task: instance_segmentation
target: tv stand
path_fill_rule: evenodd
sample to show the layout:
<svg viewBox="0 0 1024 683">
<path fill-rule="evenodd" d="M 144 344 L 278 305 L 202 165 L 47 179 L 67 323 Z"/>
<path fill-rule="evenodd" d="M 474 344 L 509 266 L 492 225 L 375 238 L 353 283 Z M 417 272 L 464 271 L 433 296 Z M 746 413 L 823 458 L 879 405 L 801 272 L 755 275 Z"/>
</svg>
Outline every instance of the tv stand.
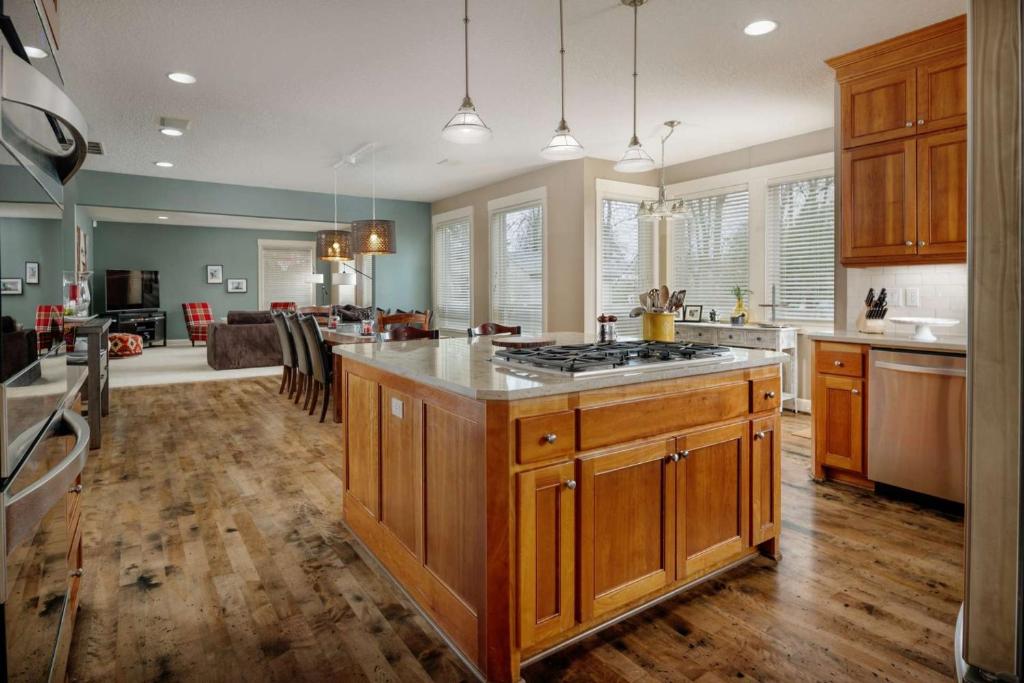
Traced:
<svg viewBox="0 0 1024 683">
<path fill-rule="evenodd" d="M 119 311 L 108 313 L 114 319 L 115 327 L 117 332 L 136 334 L 142 337 L 144 347 L 156 345 L 167 346 L 166 325 L 167 316 L 165 311 L 153 309 L 138 309 L 140 310 Z"/>
</svg>

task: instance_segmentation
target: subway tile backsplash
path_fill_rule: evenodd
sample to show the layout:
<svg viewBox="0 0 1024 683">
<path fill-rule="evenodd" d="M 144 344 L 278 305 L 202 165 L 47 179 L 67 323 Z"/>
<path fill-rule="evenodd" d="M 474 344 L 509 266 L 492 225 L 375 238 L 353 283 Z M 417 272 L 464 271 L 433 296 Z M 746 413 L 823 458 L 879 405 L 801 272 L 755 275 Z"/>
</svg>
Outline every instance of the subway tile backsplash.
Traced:
<svg viewBox="0 0 1024 683">
<path fill-rule="evenodd" d="M 924 265 L 863 268 L 851 268 L 847 270 L 847 328 L 856 329 L 856 321 L 869 288 L 874 288 L 877 294 L 884 286 L 888 291 L 889 311 L 886 319 L 903 316 L 953 318 L 961 322 L 955 327 L 938 329 L 936 334 L 965 335 L 967 328 L 967 264 L 947 265 Z M 919 289 L 920 306 L 906 306 L 906 291 L 907 287 Z M 911 333 L 911 328 L 887 323 L 887 332 Z"/>
</svg>

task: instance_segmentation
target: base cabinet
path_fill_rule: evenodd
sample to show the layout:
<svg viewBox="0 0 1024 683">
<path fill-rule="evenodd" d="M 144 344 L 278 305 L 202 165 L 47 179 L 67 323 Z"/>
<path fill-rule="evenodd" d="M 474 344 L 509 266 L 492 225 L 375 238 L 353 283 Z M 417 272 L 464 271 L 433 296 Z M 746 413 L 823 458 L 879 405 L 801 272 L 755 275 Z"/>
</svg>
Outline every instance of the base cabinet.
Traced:
<svg viewBox="0 0 1024 683">
<path fill-rule="evenodd" d="M 865 397 L 867 385 L 868 346 L 826 341 L 815 341 L 815 372 L 812 397 L 814 464 L 815 479 L 832 479 L 867 488 L 873 488 L 873 484 L 866 478 L 867 458 L 865 451 Z"/>
<path fill-rule="evenodd" d="M 781 490 L 781 416 L 775 415 L 753 420 L 751 424 L 751 494 L 750 498 L 751 516 L 751 543 L 755 545 L 777 537 L 781 529 L 781 498 L 779 494 Z"/>
</svg>

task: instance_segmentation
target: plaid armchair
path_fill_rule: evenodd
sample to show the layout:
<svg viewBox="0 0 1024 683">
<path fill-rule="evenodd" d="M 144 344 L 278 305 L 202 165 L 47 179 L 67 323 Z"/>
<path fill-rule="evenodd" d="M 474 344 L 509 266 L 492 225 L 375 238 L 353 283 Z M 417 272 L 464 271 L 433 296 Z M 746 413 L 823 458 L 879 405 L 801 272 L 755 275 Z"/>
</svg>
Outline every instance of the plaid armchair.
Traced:
<svg viewBox="0 0 1024 683">
<path fill-rule="evenodd" d="M 189 337 L 193 347 L 196 341 L 206 342 L 208 338 L 208 328 L 213 322 L 212 312 L 209 303 L 205 302 L 190 302 L 181 304 Z"/>
<path fill-rule="evenodd" d="M 277 310 L 281 311 L 294 312 L 298 305 L 294 302 L 289 302 L 280 301 L 276 302 L 270 302 L 270 310 L 273 311 Z"/>
<path fill-rule="evenodd" d="M 63 337 L 63 305 L 36 305 L 35 329 L 37 336 L 37 352 L 41 352 L 49 348 Z"/>
</svg>

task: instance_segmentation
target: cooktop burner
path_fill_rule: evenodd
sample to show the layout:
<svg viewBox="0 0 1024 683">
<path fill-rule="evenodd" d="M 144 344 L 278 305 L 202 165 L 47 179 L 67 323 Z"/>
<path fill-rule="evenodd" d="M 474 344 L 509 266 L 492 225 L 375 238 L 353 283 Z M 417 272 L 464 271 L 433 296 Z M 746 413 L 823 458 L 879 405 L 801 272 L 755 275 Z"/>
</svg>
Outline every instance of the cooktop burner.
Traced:
<svg viewBox="0 0 1024 683">
<path fill-rule="evenodd" d="M 657 369 L 676 364 L 685 365 L 722 362 L 734 358 L 731 350 L 726 347 L 695 343 L 676 343 L 633 341 L 569 345 L 557 345 L 528 349 L 501 349 L 495 352 L 494 361 L 502 364 L 515 365 L 525 365 L 535 369 L 567 374 L 574 377 L 604 373 Z"/>
</svg>

